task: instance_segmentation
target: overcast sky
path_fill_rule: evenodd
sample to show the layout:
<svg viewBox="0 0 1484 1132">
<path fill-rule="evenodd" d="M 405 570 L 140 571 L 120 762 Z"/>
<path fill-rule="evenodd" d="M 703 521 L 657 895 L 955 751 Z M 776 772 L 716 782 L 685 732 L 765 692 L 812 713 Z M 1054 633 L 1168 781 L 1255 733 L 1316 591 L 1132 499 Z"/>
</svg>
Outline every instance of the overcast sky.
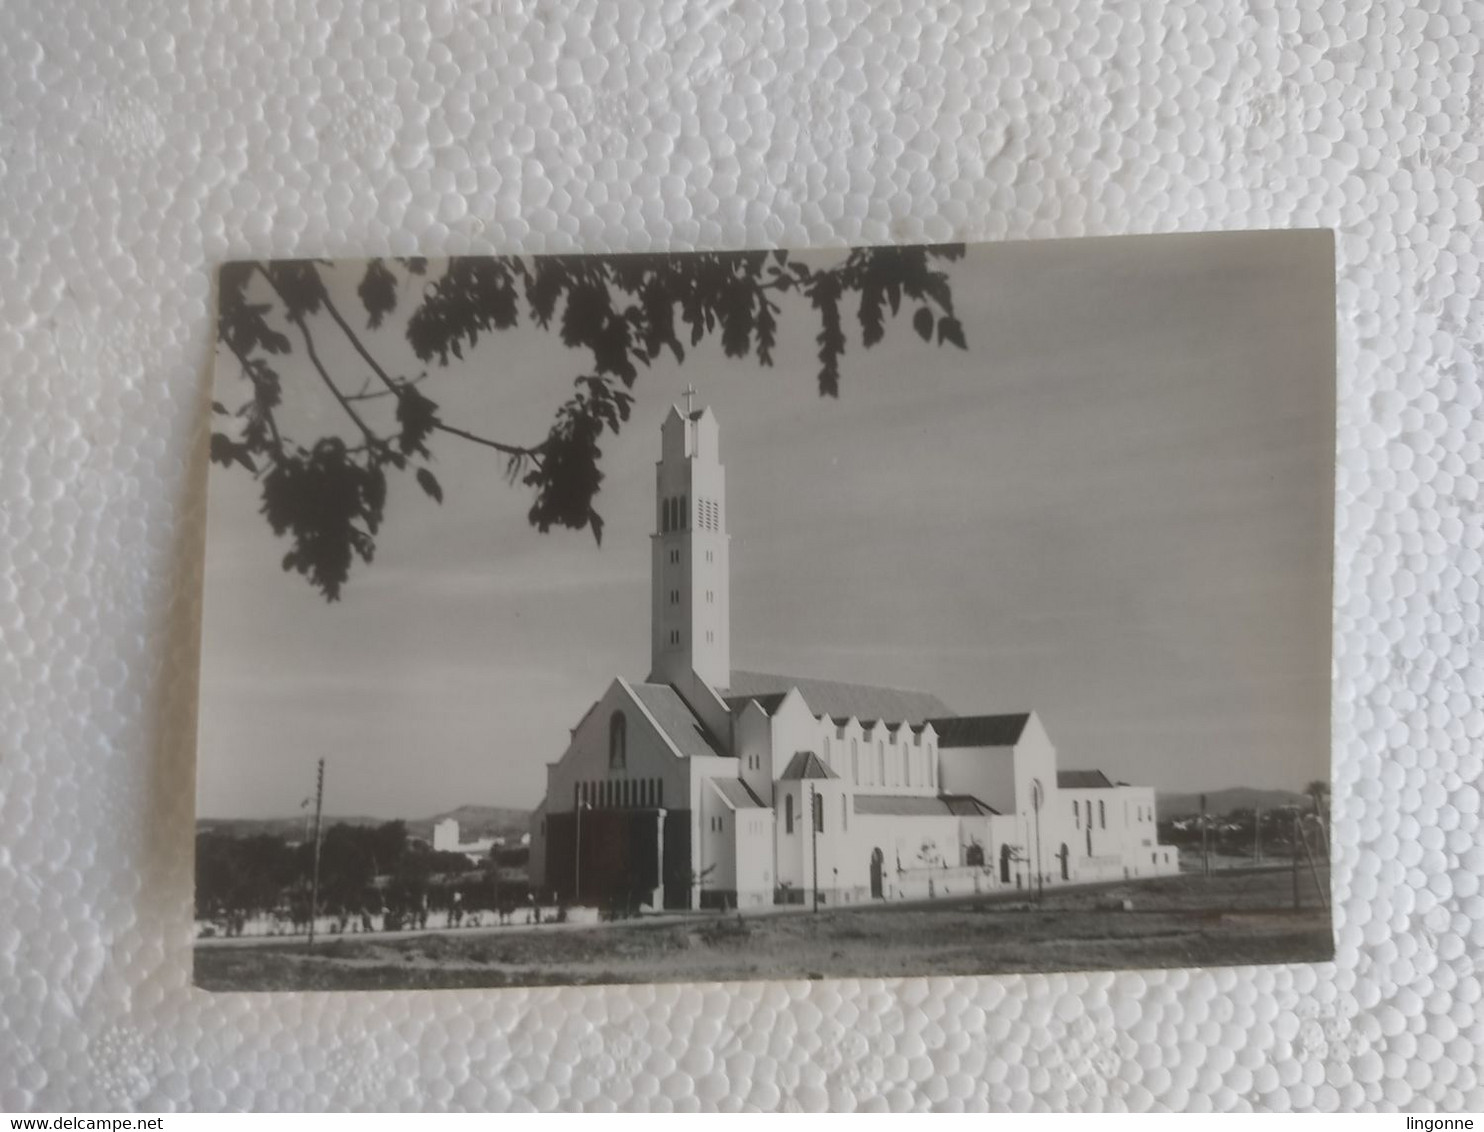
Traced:
<svg viewBox="0 0 1484 1132">
<path fill-rule="evenodd" d="M 1334 379 L 1333 263 L 1329 235 L 1307 231 L 979 245 L 948 269 L 970 349 L 923 345 L 906 309 L 879 346 L 862 351 L 853 317 L 838 401 L 818 397 L 813 354 L 817 321 L 804 304 L 786 305 L 774 368 L 724 358 L 712 344 L 640 375 L 632 422 L 604 444 L 603 547 L 586 532 L 537 533 L 527 525 L 528 491 L 507 486 L 492 452 L 444 435 L 435 444 L 443 506 L 396 478 L 374 564 L 358 566 L 334 605 L 278 566 L 285 550 L 257 513 L 257 485 L 239 470 L 211 469 L 198 786 L 201 817 L 293 814 L 312 787 L 315 759 L 327 757 L 327 811 L 418 818 L 462 804 L 534 806 L 574 724 L 614 675 L 647 675 L 651 500 L 662 416 L 691 381 L 718 416 L 730 500 L 733 667 L 932 690 L 960 714 L 1036 709 L 1067 768 L 1101 768 L 1114 778 L 1181 792 L 1238 785 L 1294 789 L 1328 774 Z M 433 369 L 425 386 L 448 421 L 507 441 L 537 441 L 589 358 L 526 326 L 483 339 L 461 364 Z M 306 440 L 340 426 L 296 343 L 283 422 Z M 406 308 L 367 340 L 395 374 L 421 371 L 401 336 Z M 316 341 L 349 388 L 366 374 L 325 324 Z M 238 405 L 245 386 L 232 360 L 218 361 L 218 399 Z M 354 264 L 332 278 L 356 312 Z"/>
</svg>

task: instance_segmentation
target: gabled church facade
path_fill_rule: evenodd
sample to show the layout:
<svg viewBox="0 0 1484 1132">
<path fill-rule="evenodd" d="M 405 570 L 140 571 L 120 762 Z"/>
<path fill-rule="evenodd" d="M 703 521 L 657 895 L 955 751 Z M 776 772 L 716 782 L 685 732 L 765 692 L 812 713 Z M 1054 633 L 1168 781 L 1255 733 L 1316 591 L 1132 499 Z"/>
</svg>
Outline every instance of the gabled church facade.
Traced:
<svg viewBox="0 0 1484 1132">
<path fill-rule="evenodd" d="M 825 904 L 946 896 L 1175 873 L 1176 850 L 1157 844 L 1154 790 L 1110 781 L 1099 771 L 1059 771 L 1056 749 L 1035 712 L 958 716 L 932 694 L 732 669 L 727 515 L 717 419 L 710 409 L 672 408 L 662 425 L 652 549 L 651 670 L 642 683 L 616 677 L 572 729 L 567 751 L 548 767 L 547 794 L 532 818 L 531 887 L 544 898 L 587 904 L 627 903 L 657 908 L 754 907 L 816 899 Z"/>
</svg>

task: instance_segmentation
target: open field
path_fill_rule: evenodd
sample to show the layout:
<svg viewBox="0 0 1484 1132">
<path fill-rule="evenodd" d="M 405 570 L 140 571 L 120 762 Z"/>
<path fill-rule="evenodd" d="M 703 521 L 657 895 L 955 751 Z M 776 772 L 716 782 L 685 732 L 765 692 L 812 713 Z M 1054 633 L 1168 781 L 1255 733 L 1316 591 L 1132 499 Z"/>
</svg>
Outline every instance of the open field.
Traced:
<svg viewBox="0 0 1484 1132">
<path fill-rule="evenodd" d="M 1302 878 L 1303 910 L 1292 910 L 1290 874 L 1281 871 L 1220 873 L 1209 880 L 1187 875 L 1048 892 L 1038 908 L 1017 895 L 756 916 L 666 917 L 555 933 L 511 928 L 474 934 L 432 933 L 405 938 L 337 937 L 310 948 L 302 941 L 247 947 L 196 946 L 196 984 L 211 990 L 375 990 L 808 978 L 886 977 L 1326 961 L 1334 956 L 1329 916 L 1318 904 L 1311 877 Z"/>
</svg>

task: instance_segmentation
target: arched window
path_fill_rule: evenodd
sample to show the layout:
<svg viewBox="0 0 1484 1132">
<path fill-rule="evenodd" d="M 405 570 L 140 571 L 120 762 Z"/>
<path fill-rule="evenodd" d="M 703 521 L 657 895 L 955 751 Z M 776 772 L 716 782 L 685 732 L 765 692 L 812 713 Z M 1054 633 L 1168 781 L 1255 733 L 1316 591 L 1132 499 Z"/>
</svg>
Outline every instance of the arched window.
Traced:
<svg viewBox="0 0 1484 1132">
<path fill-rule="evenodd" d="M 626 721 L 622 711 L 614 711 L 610 719 L 609 748 L 609 763 L 610 769 L 626 769 Z"/>
<path fill-rule="evenodd" d="M 884 742 L 878 739 L 878 757 L 877 761 L 878 781 L 880 785 L 886 785 L 886 765 L 884 747 Z"/>
<path fill-rule="evenodd" d="M 683 494 L 679 499 L 679 505 L 680 529 L 687 529 L 688 525 L 688 516 L 687 497 Z"/>
<path fill-rule="evenodd" d="M 927 755 L 928 777 L 930 787 L 936 788 L 936 764 L 935 753 L 930 743 L 927 748 Z"/>
<path fill-rule="evenodd" d="M 852 738 L 851 761 L 852 784 L 859 785 L 860 781 L 860 775 L 858 755 L 858 748 L 855 740 Z"/>
<path fill-rule="evenodd" d="M 848 831 L 848 797 L 842 793 L 841 798 L 841 827 L 842 831 Z"/>
<path fill-rule="evenodd" d="M 792 834 L 794 829 L 794 797 L 790 794 L 785 797 L 785 834 Z"/>
<path fill-rule="evenodd" d="M 1100 799 L 1098 804 L 1099 820 L 1099 828 L 1106 829 L 1106 823 L 1105 802 Z"/>
<path fill-rule="evenodd" d="M 1074 827 L 1080 829 L 1080 815 L 1079 804 L 1075 799 L 1073 802 Z"/>
<path fill-rule="evenodd" d="M 910 750 L 904 749 L 902 753 L 902 765 L 903 783 L 906 787 L 911 785 L 911 769 Z"/>
<path fill-rule="evenodd" d="M 830 738 L 825 737 L 823 741 L 823 754 L 825 763 L 833 768 L 832 763 L 832 757 L 831 742 Z"/>
</svg>

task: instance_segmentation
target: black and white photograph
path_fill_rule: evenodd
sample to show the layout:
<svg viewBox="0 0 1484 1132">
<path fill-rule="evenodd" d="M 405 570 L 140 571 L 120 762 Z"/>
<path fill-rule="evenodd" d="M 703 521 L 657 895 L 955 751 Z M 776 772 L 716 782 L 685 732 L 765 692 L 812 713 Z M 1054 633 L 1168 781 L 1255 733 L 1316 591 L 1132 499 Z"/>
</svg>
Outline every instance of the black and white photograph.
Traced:
<svg viewBox="0 0 1484 1132">
<path fill-rule="evenodd" d="M 1329 799 L 1335 411 L 1335 258 L 1329 231 L 1299 230 L 793 251 L 229 262 L 218 274 L 197 768 L 194 981 L 208 990 L 353 990 L 958 975 L 1311 962 L 1332 959 Z"/>
</svg>

